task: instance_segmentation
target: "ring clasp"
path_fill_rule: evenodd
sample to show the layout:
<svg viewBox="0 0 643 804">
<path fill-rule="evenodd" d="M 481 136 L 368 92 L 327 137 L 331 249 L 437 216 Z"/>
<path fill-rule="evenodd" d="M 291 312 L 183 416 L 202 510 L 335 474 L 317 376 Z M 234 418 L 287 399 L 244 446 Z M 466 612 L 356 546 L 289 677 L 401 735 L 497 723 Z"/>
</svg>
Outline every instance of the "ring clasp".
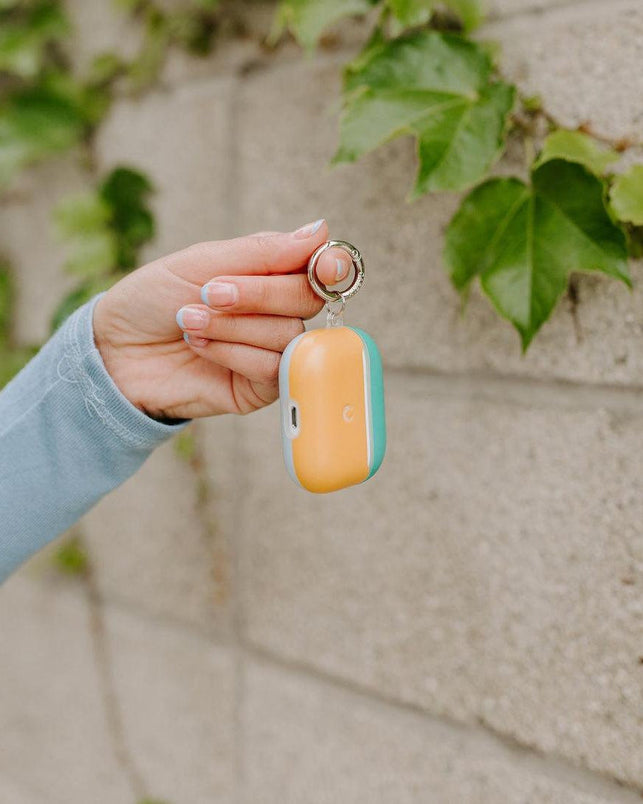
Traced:
<svg viewBox="0 0 643 804">
<path fill-rule="evenodd" d="M 355 295 L 363 285 L 365 276 L 363 260 L 359 251 L 356 247 L 346 241 L 338 240 L 329 240 L 317 248 L 310 258 L 308 265 L 308 279 L 315 293 L 327 302 L 340 302 L 344 303 Z M 319 281 L 316 274 L 316 268 L 321 255 L 330 248 L 340 248 L 350 255 L 355 272 L 355 276 L 349 287 L 342 291 L 330 290 Z"/>
</svg>

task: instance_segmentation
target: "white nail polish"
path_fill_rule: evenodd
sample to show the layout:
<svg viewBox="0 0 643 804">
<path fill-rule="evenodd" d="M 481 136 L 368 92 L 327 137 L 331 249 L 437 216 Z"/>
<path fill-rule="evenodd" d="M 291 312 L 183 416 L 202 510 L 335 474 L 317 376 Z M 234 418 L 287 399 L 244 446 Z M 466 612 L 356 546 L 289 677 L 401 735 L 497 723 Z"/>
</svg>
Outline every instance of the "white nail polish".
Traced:
<svg viewBox="0 0 643 804">
<path fill-rule="evenodd" d="M 321 218 L 311 223 L 307 224 L 296 230 L 293 234 L 294 237 L 300 239 L 309 237 L 315 234 L 320 229 L 324 222 L 325 218 Z"/>
</svg>

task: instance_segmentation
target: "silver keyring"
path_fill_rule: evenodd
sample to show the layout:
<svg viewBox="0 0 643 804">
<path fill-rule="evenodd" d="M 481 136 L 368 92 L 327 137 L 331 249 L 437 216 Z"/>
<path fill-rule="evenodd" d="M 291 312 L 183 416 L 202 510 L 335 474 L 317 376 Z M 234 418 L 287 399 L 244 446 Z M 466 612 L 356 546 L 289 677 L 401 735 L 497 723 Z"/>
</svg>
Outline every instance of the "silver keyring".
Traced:
<svg viewBox="0 0 643 804">
<path fill-rule="evenodd" d="M 327 302 L 345 302 L 356 294 L 364 283 L 364 264 L 359 250 L 348 242 L 339 240 L 330 240 L 318 247 L 312 255 L 308 264 L 308 279 L 314 291 Z M 349 287 L 342 291 L 329 290 L 317 279 L 316 268 L 321 254 L 329 248 L 339 248 L 348 253 L 351 258 L 355 273 L 353 280 Z"/>
</svg>

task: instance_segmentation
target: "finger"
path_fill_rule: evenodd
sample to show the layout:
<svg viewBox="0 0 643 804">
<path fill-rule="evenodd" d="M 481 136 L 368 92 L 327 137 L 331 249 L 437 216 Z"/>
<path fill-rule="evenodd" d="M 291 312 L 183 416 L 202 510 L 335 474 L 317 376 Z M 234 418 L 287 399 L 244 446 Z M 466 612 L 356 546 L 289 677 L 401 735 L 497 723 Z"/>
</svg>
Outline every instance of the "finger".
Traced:
<svg viewBox="0 0 643 804">
<path fill-rule="evenodd" d="M 320 219 L 289 233 L 262 232 L 234 239 L 200 243 L 160 259 L 160 263 L 167 269 L 186 280 L 201 285 L 218 275 L 252 274 L 263 275 L 289 273 L 304 269 L 313 251 L 328 238 L 328 227 L 325 219 Z"/>
<path fill-rule="evenodd" d="M 313 317 L 322 309 L 323 301 L 312 291 L 306 274 L 295 274 L 287 276 L 226 276 L 210 282 L 203 287 L 201 295 L 203 302 L 212 308 L 226 312 L 243 313 L 256 313 L 300 318 L 305 319 Z"/>
<path fill-rule="evenodd" d="M 265 384 L 272 384 L 278 380 L 279 368 L 281 353 L 241 343 L 230 343 L 208 340 L 187 334 L 186 340 L 196 353 L 208 360 L 244 376 L 253 382 Z"/>
<path fill-rule="evenodd" d="M 352 261 L 348 253 L 342 249 L 338 248 L 331 248 L 322 253 L 317 264 L 316 273 L 319 280 L 326 286 L 331 286 L 339 283 L 348 277 L 350 271 L 352 266 Z"/>
<path fill-rule="evenodd" d="M 236 315 L 214 311 L 202 305 L 186 305 L 178 311 L 176 318 L 178 325 L 185 331 L 194 336 L 216 341 L 234 342 L 257 346 L 266 349 L 282 352 L 291 340 L 305 330 L 301 318 L 267 315 Z"/>
</svg>

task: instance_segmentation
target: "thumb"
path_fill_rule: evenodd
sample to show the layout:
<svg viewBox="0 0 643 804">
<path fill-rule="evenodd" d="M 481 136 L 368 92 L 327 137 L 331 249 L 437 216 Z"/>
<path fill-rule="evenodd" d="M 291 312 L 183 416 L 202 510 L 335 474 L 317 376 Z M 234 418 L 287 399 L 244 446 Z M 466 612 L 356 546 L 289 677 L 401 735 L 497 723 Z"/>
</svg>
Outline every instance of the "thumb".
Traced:
<svg viewBox="0 0 643 804">
<path fill-rule="evenodd" d="M 199 243 L 161 259 L 165 268 L 184 279 L 200 286 L 219 275 L 262 275 L 291 273 L 304 270 L 313 251 L 328 239 L 328 227 L 325 219 L 319 219 L 290 233 L 262 232 L 234 239 Z"/>
</svg>

